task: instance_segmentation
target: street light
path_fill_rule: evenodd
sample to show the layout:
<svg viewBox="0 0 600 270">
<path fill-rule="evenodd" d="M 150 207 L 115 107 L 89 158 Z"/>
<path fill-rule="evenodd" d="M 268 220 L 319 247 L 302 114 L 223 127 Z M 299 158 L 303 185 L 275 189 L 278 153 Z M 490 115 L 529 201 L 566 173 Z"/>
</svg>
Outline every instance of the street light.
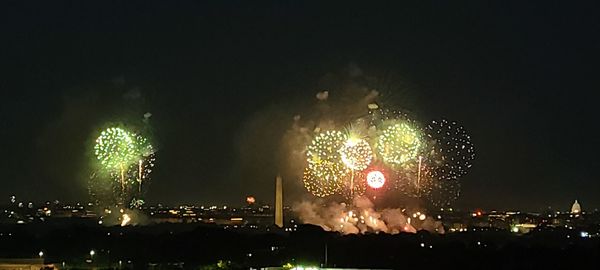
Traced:
<svg viewBox="0 0 600 270">
<path fill-rule="evenodd" d="M 92 258 L 93 258 L 94 254 L 95 256 L 95 251 L 94 250 L 90 250 L 90 252 L 89 253 Z"/>
<path fill-rule="evenodd" d="M 43 251 L 39 251 L 38 256 L 39 254 L 40 259 L 41 258 L 44 256 L 44 252 Z"/>
</svg>

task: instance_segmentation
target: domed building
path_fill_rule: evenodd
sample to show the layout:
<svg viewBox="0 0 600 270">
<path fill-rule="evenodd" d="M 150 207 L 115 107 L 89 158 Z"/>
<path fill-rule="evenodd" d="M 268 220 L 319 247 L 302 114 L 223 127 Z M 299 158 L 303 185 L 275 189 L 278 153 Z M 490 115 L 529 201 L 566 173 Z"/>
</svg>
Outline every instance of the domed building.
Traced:
<svg viewBox="0 0 600 270">
<path fill-rule="evenodd" d="M 571 213 L 573 214 L 577 214 L 581 213 L 581 207 L 577 200 L 576 199 L 571 208 Z"/>
</svg>

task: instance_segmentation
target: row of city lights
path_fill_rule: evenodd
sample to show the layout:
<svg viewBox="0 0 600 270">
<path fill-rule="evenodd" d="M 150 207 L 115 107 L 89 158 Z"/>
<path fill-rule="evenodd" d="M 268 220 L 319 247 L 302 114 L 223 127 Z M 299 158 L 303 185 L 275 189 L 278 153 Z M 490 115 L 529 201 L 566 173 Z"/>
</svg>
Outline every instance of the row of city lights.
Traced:
<svg viewBox="0 0 600 270">
<path fill-rule="evenodd" d="M 95 250 L 90 250 L 89 254 L 90 256 L 90 257 L 94 258 L 92 257 L 96 254 Z M 43 251 L 39 251 L 38 255 L 41 259 L 45 254 Z"/>
</svg>

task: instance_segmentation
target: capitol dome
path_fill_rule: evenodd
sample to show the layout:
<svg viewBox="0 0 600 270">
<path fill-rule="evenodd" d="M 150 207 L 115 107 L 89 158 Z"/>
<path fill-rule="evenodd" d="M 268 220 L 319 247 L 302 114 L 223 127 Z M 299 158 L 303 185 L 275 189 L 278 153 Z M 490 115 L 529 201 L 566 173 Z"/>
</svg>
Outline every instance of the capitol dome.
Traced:
<svg viewBox="0 0 600 270">
<path fill-rule="evenodd" d="M 576 199 L 571 208 L 571 213 L 576 214 L 582 213 L 581 212 L 581 207 L 577 200 Z"/>
</svg>

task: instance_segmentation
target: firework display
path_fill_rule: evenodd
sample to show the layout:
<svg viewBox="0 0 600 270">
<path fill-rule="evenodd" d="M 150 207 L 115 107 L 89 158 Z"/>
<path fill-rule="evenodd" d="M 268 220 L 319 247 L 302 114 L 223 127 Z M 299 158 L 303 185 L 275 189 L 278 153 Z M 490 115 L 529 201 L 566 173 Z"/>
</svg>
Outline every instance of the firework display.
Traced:
<svg viewBox="0 0 600 270">
<path fill-rule="evenodd" d="M 347 201 L 351 200 L 355 197 L 364 195 L 367 189 L 367 182 L 362 179 L 366 179 L 364 172 L 358 171 L 353 171 L 347 175 L 343 182 L 343 187 L 342 185 L 340 193 Z"/>
<path fill-rule="evenodd" d="M 349 138 L 343 145 L 339 151 L 343 162 L 349 169 L 361 171 L 367 168 L 370 164 L 373 158 L 373 153 L 371 147 L 365 140 L 361 139 L 353 138 Z"/>
<path fill-rule="evenodd" d="M 146 138 L 140 135 L 136 135 L 135 144 L 136 147 L 137 161 L 130 166 L 129 171 L 138 186 L 138 192 L 141 193 L 144 180 L 149 179 L 151 173 L 153 169 L 155 160 L 155 151 L 153 147 Z"/>
<path fill-rule="evenodd" d="M 316 136 L 307 150 L 307 157 L 308 165 L 303 178 L 306 188 L 316 196 L 322 197 L 337 193 L 340 191 L 345 176 L 350 173 L 350 169 L 343 164 L 339 150 L 343 145 L 346 140 L 344 134 L 338 131 L 326 131 Z"/>
<path fill-rule="evenodd" d="M 422 141 L 421 143 L 420 133 L 417 129 L 406 122 L 399 122 L 401 123 L 396 123 L 384 129 L 378 139 L 377 148 L 379 155 L 382 157 L 383 161 L 395 167 L 404 165 L 408 162 L 416 159 L 421 149 Z"/>
<path fill-rule="evenodd" d="M 155 154 L 155 149 L 144 136 L 131 132 L 119 127 L 110 127 L 101 132 L 99 137 L 95 140 L 94 152 L 98 165 L 99 170 L 93 173 L 90 182 L 90 191 L 94 197 L 103 197 L 104 204 L 118 204 L 128 206 L 132 208 L 139 208 L 144 204 L 143 195 L 145 182 L 149 180 L 156 159 Z"/>
<path fill-rule="evenodd" d="M 378 106 L 369 106 L 369 115 L 360 117 L 340 127 L 344 132 L 333 130 L 322 132 L 317 128 L 311 142 L 306 148 L 306 165 L 303 177 L 304 185 L 309 192 L 318 197 L 325 197 L 338 194 L 349 200 L 366 192 L 386 192 L 395 190 L 406 196 L 424 199 L 436 206 L 446 206 L 455 201 L 460 193 L 460 177 L 466 175 L 475 157 L 474 147 L 466 130 L 455 122 L 446 120 L 434 120 L 424 127 L 404 113 L 385 109 Z"/>
<path fill-rule="evenodd" d="M 311 170 L 307 168 L 304 172 L 303 177 L 303 181 L 305 188 L 315 196 L 320 197 L 325 197 L 330 195 L 337 194 L 341 191 L 343 185 L 341 180 L 339 181 L 335 180 L 332 178 L 323 178 L 319 177 Z M 336 176 L 341 178 L 341 175 Z"/>
<path fill-rule="evenodd" d="M 432 185 L 431 192 L 427 194 L 428 199 L 431 203 L 433 205 L 437 207 L 446 207 L 451 206 L 452 202 L 456 201 L 460 194 L 460 181 L 457 179 L 453 179 L 451 180 L 441 180 L 435 181 Z"/>
<path fill-rule="evenodd" d="M 96 139 L 96 144 L 94 148 L 96 157 L 105 168 L 105 169 L 118 172 L 118 173 L 122 188 L 124 191 L 126 178 L 125 179 L 126 168 L 136 160 L 136 148 L 134 143 L 134 139 L 131 134 L 123 129 L 113 127 L 103 131 L 100 136 Z"/>
<path fill-rule="evenodd" d="M 442 169 L 438 172 L 438 177 L 446 179 L 457 179 L 467 174 L 472 165 L 471 163 L 475 157 L 474 145 L 472 145 L 470 136 L 466 133 L 465 129 L 456 122 L 444 119 L 432 121 L 426 128 L 427 136 L 432 140 L 432 154 L 440 159 Z"/>
<path fill-rule="evenodd" d="M 454 121 L 443 120 L 434 120 L 424 129 L 431 142 L 431 148 L 430 155 L 434 166 L 430 169 L 426 171 L 426 177 L 437 180 L 431 184 L 433 184 L 432 192 L 428 195 L 431 202 L 437 206 L 447 206 L 458 198 L 460 191 L 460 177 L 467 174 L 472 165 L 471 163 L 475 158 L 474 146 L 471 142 L 471 138 L 467 133 L 464 128 Z"/>
<path fill-rule="evenodd" d="M 372 171 L 367 174 L 367 182 L 370 187 L 376 189 L 383 187 L 383 186 L 385 183 L 385 177 L 383 173 L 379 171 Z"/>
</svg>

